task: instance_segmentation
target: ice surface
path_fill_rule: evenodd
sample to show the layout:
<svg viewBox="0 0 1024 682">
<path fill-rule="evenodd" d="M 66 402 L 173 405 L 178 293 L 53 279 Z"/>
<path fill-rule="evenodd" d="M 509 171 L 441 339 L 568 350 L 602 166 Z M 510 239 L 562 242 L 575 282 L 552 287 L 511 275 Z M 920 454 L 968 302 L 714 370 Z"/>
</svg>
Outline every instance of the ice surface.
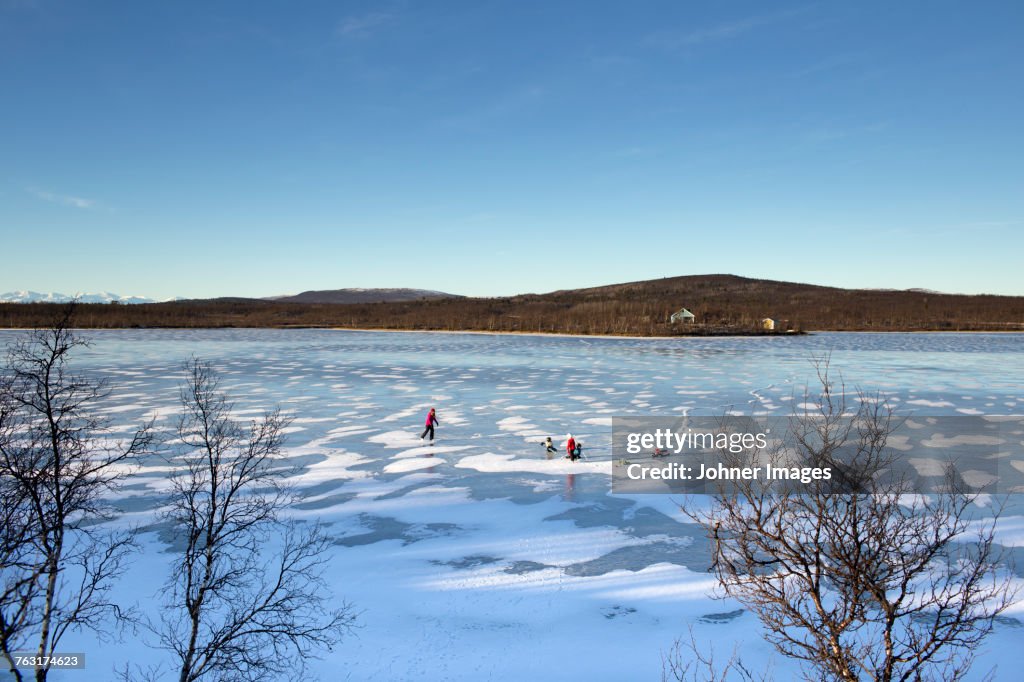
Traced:
<svg viewBox="0 0 1024 682">
<path fill-rule="evenodd" d="M 581 339 L 566 337 L 240 330 L 90 331 L 93 345 L 81 359 L 87 372 L 111 377 L 117 389 L 103 406 L 121 434 L 154 416 L 162 428 L 173 428 L 182 364 L 193 354 L 214 364 L 233 393 L 236 416 L 248 422 L 281 403 L 295 419 L 281 462 L 298 499 L 289 516 L 324 520 L 333 539 L 328 576 L 334 594 L 359 608 L 361 630 L 313 666 L 322 679 L 368 680 L 659 680 L 661 653 L 693 625 L 695 637 L 727 654 L 742 641 L 744 661 L 757 669 L 773 656 L 755 619 L 734 602 L 712 600 L 705 541 L 680 513 L 674 495 L 610 495 L 610 427 L 612 415 L 757 414 L 785 415 L 806 402 L 802 387 L 814 384 L 813 356 L 830 351 L 832 366 L 864 389 L 880 388 L 891 403 L 909 402 L 916 421 L 892 444 L 902 451 L 929 417 L 989 411 L 1013 413 L 1024 385 L 1024 346 L 1019 335 L 828 334 L 782 339 Z M 156 532 L 145 532 L 133 567 L 117 585 L 116 599 L 152 613 L 168 566 L 167 545 Z M 121 501 L 128 510 L 112 523 L 147 527 L 166 490 L 169 464 L 148 460 L 130 475 Z M 87 651 L 91 679 L 112 679 L 111 667 L 130 658 L 152 664 L 167 660 L 135 640 L 109 647 L 84 634 L 67 641 L 65 649 Z M 1000 672 L 1018 667 L 1020 628 L 1002 620 L 979 655 L 978 672 L 1000 663 Z M 1024 547 L 1024 519 L 1018 507 L 1001 519 L 998 541 L 1010 548 Z M 436 406 L 440 422 L 433 447 L 419 439 L 428 407 Z M 586 458 L 572 463 L 563 457 L 566 432 L 584 441 Z M 796 675 L 796 667 L 776 659 L 777 680 Z M 934 442 L 944 456 L 958 436 L 947 432 Z M 550 435 L 560 450 L 549 459 L 539 441 Z M 50 676 L 56 681 L 85 679 L 65 673 Z M 1024 618 L 1020 602 L 1007 615 Z M 918 465 L 930 471 L 937 462 L 923 459 Z M 0 342 L 17 336 L 0 332 Z"/>
</svg>

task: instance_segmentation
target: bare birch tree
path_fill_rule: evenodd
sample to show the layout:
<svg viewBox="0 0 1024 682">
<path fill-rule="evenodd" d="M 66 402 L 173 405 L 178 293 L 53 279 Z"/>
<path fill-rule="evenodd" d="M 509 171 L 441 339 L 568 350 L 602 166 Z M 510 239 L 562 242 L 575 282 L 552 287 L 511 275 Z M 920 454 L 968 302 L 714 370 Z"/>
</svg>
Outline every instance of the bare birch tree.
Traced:
<svg viewBox="0 0 1024 682">
<path fill-rule="evenodd" d="M 889 408 L 874 397 L 859 395 L 855 406 L 847 403 L 845 387 L 831 383 L 827 360 L 818 366 L 822 389 L 813 412 L 793 416 L 789 444 L 805 462 L 838 464 L 835 455 L 842 447 L 855 454 L 842 462 L 853 492 L 834 493 L 833 482 L 815 482 L 801 488 L 771 486 L 757 481 L 738 481 L 730 491 L 721 490 L 703 510 L 690 503 L 683 510 L 703 527 L 711 543 L 713 570 L 725 595 L 736 599 L 763 622 L 767 639 L 782 655 L 801 661 L 807 679 L 901 681 L 961 679 L 972 664 L 975 647 L 991 632 L 995 618 L 1013 602 L 1016 594 L 995 542 L 996 517 L 980 522 L 970 518 L 971 495 L 964 493 L 951 474 L 942 493 L 916 496 L 904 479 L 891 482 L 875 475 L 894 461 L 886 442 L 897 425 Z"/>
<path fill-rule="evenodd" d="M 107 383 L 71 372 L 69 363 L 74 351 L 88 344 L 70 328 L 74 307 L 70 305 L 50 328 L 33 331 L 9 348 L 7 364 L 0 385 L 0 506 L 4 527 L 0 539 L 2 590 L 0 597 L 0 648 L 5 656 L 25 646 L 42 658 L 56 651 L 69 630 L 90 629 L 103 636 L 111 618 L 125 615 L 108 593 L 134 543 L 132 532 L 109 532 L 98 522 L 110 519 L 112 511 L 104 501 L 127 473 L 126 465 L 150 444 L 149 426 L 145 426 L 126 442 L 112 437 L 109 421 L 96 415 L 96 409 L 109 392 Z M 35 669 L 35 680 L 47 679 L 49 664 Z M 15 678 L 22 679 L 22 671 L 14 670 Z"/>
<path fill-rule="evenodd" d="M 171 503 L 164 515 L 181 544 L 166 591 L 168 598 L 159 624 L 154 627 L 161 647 L 173 653 L 179 682 L 206 680 L 252 680 L 303 676 L 305 660 L 334 645 L 352 624 L 356 614 L 346 602 L 330 609 L 329 592 L 322 577 L 330 544 L 320 525 L 283 522 L 279 514 L 291 499 L 280 483 L 286 470 L 279 459 L 287 419 L 277 409 L 246 427 L 231 418 L 232 405 L 219 388 L 218 378 L 209 365 L 193 359 L 181 395 L 184 412 L 178 430 L 184 452 L 172 459 L 181 472 L 173 477 Z"/>
<path fill-rule="evenodd" d="M 20 679 L 22 674 L 16 670 L 10 655 L 25 639 L 28 628 L 32 622 L 34 597 L 38 592 L 42 564 L 36 558 L 32 545 L 32 511 L 25 492 L 13 477 L 2 475 L 0 479 L 0 574 L 2 578 L 0 585 L 0 653 L 15 676 Z M 4 411 L 6 406 L 0 403 L 0 440 L 9 442 L 13 430 L 12 415 Z"/>
</svg>

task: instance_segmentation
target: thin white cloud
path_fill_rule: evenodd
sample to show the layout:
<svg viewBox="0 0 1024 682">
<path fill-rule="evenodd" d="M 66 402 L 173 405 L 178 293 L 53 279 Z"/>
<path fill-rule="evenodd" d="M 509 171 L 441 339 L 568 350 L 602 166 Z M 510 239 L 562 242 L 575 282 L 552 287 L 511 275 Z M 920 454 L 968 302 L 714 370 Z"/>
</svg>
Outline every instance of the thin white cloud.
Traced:
<svg viewBox="0 0 1024 682">
<path fill-rule="evenodd" d="M 803 141 L 811 143 L 825 143 L 846 138 L 873 134 L 885 131 L 889 126 L 889 121 L 881 121 L 873 123 L 856 126 L 839 127 L 824 127 L 807 130 L 802 135 Z"/>
<path fill-rule="evenodd" d="M 870 54 L 865 51 L 857 51 L 838 54 L 816 61 L 787 75 L 792 78 L 799 78 L 851 68 L 861 65 L 869 60 Z"/>
<path fill-rule="evenodd" d="M 617 158 L 645 158 L 655 156 L 660 153 L 660 148 L 653 146 L 646 146 L 638 145 L 617 149 L 612 152 L 611 156 Z"/>
<path fill-rule="evenodd" d="M 457 114 L 440 119 L 440 124 L 446 127 L 459 128 L 477 128 L 493 125 L 495 121 L 504 120 L 511 116 L 519 116 L 527 112 L 535 111 L 544 102 L 547 92 L 544 88 L 538 85 L 527 85 L 511 89 L 494 97 L 474 109 L 465 110 Z"/>
<path fill-rule="evenodd" d="M 685 48 L 732 39 L 762 26 L 795 16 L 804 12 L 807 8 L 794 8 L 767 14 L 761 14 L 705 27 L 679 31 L 666 30 L 657 32 L 648 37 L 647 42 L 657 47 L 672 50 Z"/>
<path fill-rule="evenodd" d="M 732 38 L 750 30 L 765 22 L 757 18 L 750 18 L 744 20 L 720 24 L 715 26 L 698 29 L 683 33 L 669 34 L 660 34 L 660 44 L 666 47 L 678 48 L 698 45 Z"/>
<path fill-rule="evenodd" d="M 91 199 L 70 195 L 65 195 L 35 188 L 29 188 L 29 192 L 38 198 L 48 202 L 69 206 L 81 209 L 91 209 L 97 207 L 97 202 Z"/>
<path fill-rule="evenodd" d="M 337 34 L 343 38 L 364 37 L 369 35 L 382 26 L 390 22 L 394 19 L 394 15 L 386 13 L 370 13 L 366 14 L 347 17 L 338 23 Z"/>
</svg>

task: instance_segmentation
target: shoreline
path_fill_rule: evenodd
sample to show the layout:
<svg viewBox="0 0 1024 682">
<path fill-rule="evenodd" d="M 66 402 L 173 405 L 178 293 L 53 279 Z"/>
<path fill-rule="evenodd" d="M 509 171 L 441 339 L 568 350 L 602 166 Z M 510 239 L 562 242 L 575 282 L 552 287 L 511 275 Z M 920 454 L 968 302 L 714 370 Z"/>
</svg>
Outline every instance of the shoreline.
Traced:
<svg viewBox="0 0 1024 682">
<path fill-rule="evenodd" d="M 790 334 L 745 334 L 648 336 L 595 334 L 573 334 L 561 332 L 529 332 L 507 331 L 386 329 L 335 327 L 323 327 L 318 329 L 349 332 L 454 334 L 495 335 L 572 338 L 651 340 L 680 339 L 703 339 L 770 338 L 797 338 L 823 334 L 1015 334 L 1024 335 L 1024 330 L 964 330 L 960 331 L 940 330 L 877 330 L 873 331 L 859 330 L 811 330 Z"/>
<path fill-rule="evenodd" d="M 575 334 L 564 332 L 508 331 L 462 330 L 432 330 L 398 329 L 355 328 L 343 327 L 326 327 L 325 329 L 332 331 L 364 332 L 379 333 L 415 333 L 448 334 L 497 335 L 539 337 L 613 339 L 650 340 L 692 338 L 752 338 L 789 337 L 806 336 L 810 333 L 792 334 L 738 334 L 704 335 L 641 336 L 632 335 L 596 334 Z"/>
<path fill-rule="evenodd" d="M 797 338 L 823 334 L 1008 334 L 1024 335 L 1024 329 L 1018 330 L 834 330 L 824 329 L 808 330 L 797 333 L 755 334 L 689 334 L 648 336 L 605 334 L 575 334 L 563 332 L 462 330 L 392 329 L 324 326 L 296 326 L 292 327 L 266 326 L 241 327 L 235 326 L 183 327 L 152 327 L 75 327 L 75 331 L 90 332 L 152 331 L 270 330 L 281 331 L 312 330 L 365 333 L 476 335 L 542 337 L 588 339 L 613 339 L 636 340 L 767 338 Z M 0 332 L 32 331 L 42 327 L 0 327 Z"/>
</svg>

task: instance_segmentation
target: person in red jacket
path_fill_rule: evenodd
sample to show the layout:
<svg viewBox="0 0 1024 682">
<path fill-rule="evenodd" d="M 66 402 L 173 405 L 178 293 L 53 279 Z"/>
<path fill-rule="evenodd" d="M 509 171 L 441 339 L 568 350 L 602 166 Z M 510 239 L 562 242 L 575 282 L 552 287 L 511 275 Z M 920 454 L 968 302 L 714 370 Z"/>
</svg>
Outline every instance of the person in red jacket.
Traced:
<svg viewBox="0 0 1024 682">
<path fill-rule="evenodd" d="M 439 422 L 436 416 L 435 408 L 431 407 L 425 420 L 425 428 L 421 436 L 421 440 L 423 440 L 429 432 L 430 438 L 430 444 L 433 445 L 434 435 L 434 428 Z"/>
<path fill-rule="evenodd" d="M 575 460 L 576 441 L 571 434 L 567 434 L 567 441 L 566 445 L 567 453 L 566 458 L 571 460 Z"/>
</svg>

